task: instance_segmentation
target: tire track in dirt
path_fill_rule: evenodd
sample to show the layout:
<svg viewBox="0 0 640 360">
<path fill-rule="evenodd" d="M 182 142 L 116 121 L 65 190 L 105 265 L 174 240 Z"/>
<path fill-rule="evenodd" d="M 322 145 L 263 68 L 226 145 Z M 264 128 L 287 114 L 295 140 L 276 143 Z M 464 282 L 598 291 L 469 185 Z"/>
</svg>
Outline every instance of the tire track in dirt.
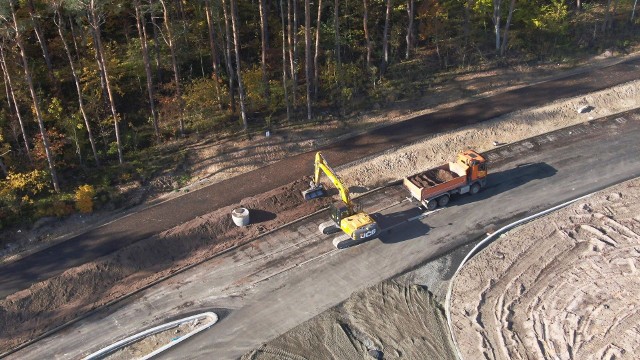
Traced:
<svg viewBox="0 0 640 360">
<path fill-rule="evenodd" d="M 477 359 L 479 354 L 488 359 L 595 359 L 632 358 L 640 349 L 640 280 L 637 269 L 640 257 L 640 196 L 640 179 L 633 179 L 510 232 L 470 260 L 461 270 L 454 283 L 451 309 L 455 335 L 464 359 Z"/>
</svg>

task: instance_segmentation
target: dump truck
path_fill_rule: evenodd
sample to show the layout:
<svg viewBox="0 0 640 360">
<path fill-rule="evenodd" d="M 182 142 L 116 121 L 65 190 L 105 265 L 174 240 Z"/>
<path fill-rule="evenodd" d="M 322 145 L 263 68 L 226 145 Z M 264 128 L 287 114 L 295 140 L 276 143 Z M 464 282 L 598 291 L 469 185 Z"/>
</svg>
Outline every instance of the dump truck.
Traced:
<svg viewBox="0 0 640 360">
<path fill-rule="evenodd" d="M 427 210 L 435 210 L 438 206 L 442 207 L 448 204 L 451 196 L 455 194 L 476 194 L 486 185 L 487 169 L 487 162 L 485 158 L 474 150 L 467 150 L 459 153 L 455 162 L 451 162 L 422 172 L 408 177 L 403 180 L 404 185 L 415 199 L 419 200 L 425 206 Z"/>
</svg>

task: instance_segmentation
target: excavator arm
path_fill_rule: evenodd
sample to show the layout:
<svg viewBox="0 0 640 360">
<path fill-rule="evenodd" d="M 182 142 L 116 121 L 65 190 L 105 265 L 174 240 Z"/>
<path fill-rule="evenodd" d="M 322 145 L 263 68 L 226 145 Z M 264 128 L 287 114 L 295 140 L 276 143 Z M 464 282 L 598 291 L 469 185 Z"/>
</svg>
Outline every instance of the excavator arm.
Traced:
<svg viewBox="0 0 640 360">
<path fill-rule="evenodd" d="M 320 152 L 316 152 L 315 161 L 314 185 L 316 188 L 319 184 L 319 182 L 321 171 L 330 179 L 333 184 L 338 190 L 340 194 L 342 200 L 351 210 L 353 205 L 350 198 L 349 190 L 343 184 L 341 180 L 332 168 L 328 164 Z"/>
</svg>

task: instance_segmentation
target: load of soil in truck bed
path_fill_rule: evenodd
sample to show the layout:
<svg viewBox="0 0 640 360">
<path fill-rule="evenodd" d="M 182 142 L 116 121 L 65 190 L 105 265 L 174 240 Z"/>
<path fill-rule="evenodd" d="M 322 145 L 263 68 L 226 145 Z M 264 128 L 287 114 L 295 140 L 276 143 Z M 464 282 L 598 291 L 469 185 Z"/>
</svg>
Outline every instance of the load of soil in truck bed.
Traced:
<svg viewBox="0 0 640 360">
<path fill-rule="evenodd" d="M 436 169 L 432 169 L 420 174 L 415 175 L 410 179 L 413 183 L 420 187 L 429 187 L 444 183 L 453 179 L 458 176 L 458 175 L 451 171 L 443 168 Z"/>
</svg>

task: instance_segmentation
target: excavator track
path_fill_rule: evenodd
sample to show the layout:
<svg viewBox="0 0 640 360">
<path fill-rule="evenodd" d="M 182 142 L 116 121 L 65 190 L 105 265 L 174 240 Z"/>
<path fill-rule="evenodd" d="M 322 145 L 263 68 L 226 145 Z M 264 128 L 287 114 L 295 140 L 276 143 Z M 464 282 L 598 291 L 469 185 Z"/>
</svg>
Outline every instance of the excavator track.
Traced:
<svg viewBox="0 0 640 360">
<path fill-rule="evenodd" d="M 318 228 L 320 232 L 321 233 L 327 235 L 335 233 L 341 231 L 340 227 L 333 221 L 329 221 L 319 224 Z"/>
</svg>

